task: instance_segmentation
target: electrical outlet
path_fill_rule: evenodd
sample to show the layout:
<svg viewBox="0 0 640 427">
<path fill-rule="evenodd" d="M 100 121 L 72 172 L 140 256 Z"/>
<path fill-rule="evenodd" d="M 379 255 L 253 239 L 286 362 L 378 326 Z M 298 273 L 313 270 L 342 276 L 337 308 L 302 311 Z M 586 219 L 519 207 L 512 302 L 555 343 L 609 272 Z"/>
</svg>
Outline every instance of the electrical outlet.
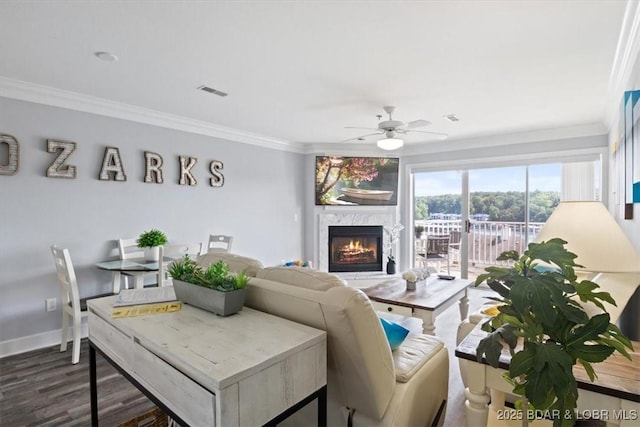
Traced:
<svg viewBox="0 0 640 427">
<path fill-rule="evenodd" d="M 51 312 L 56 310 L 57 302 L 56 298 L 49 298 L 45 300 L 46 306 L 46 310 L 47 312 Z"/>
</svg>

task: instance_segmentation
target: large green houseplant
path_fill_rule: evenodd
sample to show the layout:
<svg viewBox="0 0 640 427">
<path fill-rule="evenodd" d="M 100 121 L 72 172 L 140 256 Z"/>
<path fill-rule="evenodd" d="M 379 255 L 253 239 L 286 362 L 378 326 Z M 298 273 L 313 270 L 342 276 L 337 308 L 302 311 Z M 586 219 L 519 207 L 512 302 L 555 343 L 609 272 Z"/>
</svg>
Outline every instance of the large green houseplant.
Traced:
<svg viewBox="0 0 640 427">
<path fill-rule="evenodd" d="M 177 260 L 169 264 L 168 271 L 173 280 L 176 295 L 181 301 L 212 312 L 222 316 L 226 316 L 237 312 L 242 309 L 246 295 L 246 287 L 249 281 L 249 277 L 245 271 L 230 273 L 228 264 L 221 260 L 214 263 L 205 268 L 199 265 L 187 255 L 181 259 Z"/>
<path fill-rule="evenodd" d="M 578 392 L 577 383 L 572 371 L 574 364 L 581 363 L 592 382 L 596 376 L 592 363 L 602 362 L 616 350 L 630 359 L 627 349 L 633 349 L 630 340 L 611 322 L 602 302 L 616 304 L 608 292 L 597 292 L 598 284 L 588 280 L 578 280 L 574 268 L 582 267 L 575 263 L 576 255 L 565 249 L 566 241 L 556 238 L 545 242 L 529 244 L 528 248 L 521 256 L 515 251 L 504 252 L 496 259 L 513 262 L 511 267 L 490 267 L 475 282 L 476 286 L 485 281 L 500 296 L 492 299 L 499 303 L 498 308 L 499 313 L 483 324 L 483 329 L 490 334 L 477 345 L 478 362 L 484 355 L 491 366 L 498 367 L 498 360 L 505 342 L 512 355 L 509 370 L 504 376 L 513 386 L 514 394 L 526 397 L 517 406 L 523 409 L 534 409 L 559 416 L 552 417 L 554 427 L 571 426 L 575 423 Z M 595 304 L 603 313 L 589 317 L 583 308 L 583 304 Z M 518 340 L 522 341 L 523 347 L 516 351 Z"/>
</svg>

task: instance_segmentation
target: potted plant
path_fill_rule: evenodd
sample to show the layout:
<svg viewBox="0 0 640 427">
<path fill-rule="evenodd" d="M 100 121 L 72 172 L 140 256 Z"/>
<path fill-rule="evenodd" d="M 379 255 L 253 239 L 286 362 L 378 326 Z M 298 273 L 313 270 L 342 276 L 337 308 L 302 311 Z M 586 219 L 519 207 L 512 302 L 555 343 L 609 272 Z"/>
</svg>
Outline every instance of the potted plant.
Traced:
<svg viewBox="0 0 640 427">
<path fill-rule="evenodd" d="M 387 274 L 396 274 L 396 262 L 395 258 L 393 254 L 393 250 L 399 237 L 399 232 L 405 227 L 398 223 L 390 229 L 384 228 L 384 232 L 388 234 L 388 238 L 385 241 L 384 247 L 388 251 L 387 262 L 386 270 Z"/>
<path fill-rule="evenodd" d="M 477 349 L 478 361 L 484 356 L 491 366 L 498 367 L 498 360 L 505 342 L 512 356 L 509 369 L 505 377 L 514 387 L 512 393 L 525 397 L 516 406 L 527 414 L 536 413 L 533 409 L 557 415 L 553 417 L 553 427 L 570 426 L 575 423 L 578 392 L 577 383 L 572 371 L 574 364 L 581 363 L 592 382 L 596 375 L 592 363 L 602 362 L 616 350 L 630 359 L 627 349 L 633 349 L 630 341 L 611 321 L 602 302 L 616 303 L 608 292 L 597 292 L 598 284 L 588 280 L 578 280 L 573 268 L 582 267 L 574 262 L 577 256 L 564 248 L 566 241 L 556 238 L 545 242 L 529 244 L 528 248 L 521 256 L 515 251 L 504 252 L 496 259 L 513 263 L 511 267 L 490 267 L 474 281 L 476 286 L 485 281 L 500 296 L 491 299 L 498 302 L 498 313 L 481 326 L 489 335 L 479 342 Z M 603 313 L 589 317 L 581 304 L 595 304 Z"/>
<path fill-rule="evenodd" d="M 174 288 L 177 298 L 186 303 L 222 316 L 227 316 L 242 310 L 246 296 L 246 287 L 250 278 L 244 270 L 234 274 L 229 272 L 229 267 L 224 261 L 220 260 L 205 269 L 199 265 L 186 254 L 185 257 L 171 263 L 168 268 L 168 272 L 173 280 Z"/>
<path fill-rule="evenodd" d="M 145 259 L 149 261 L 158 261 L 159 255 L 159 246 L 162 246 L 168 243 L 167 236 L 162 231 L 155 229 L 150 229 L 142 233 L 136 241 L 138 247 L 143 248 L 145 255 Z"/>
</svg>

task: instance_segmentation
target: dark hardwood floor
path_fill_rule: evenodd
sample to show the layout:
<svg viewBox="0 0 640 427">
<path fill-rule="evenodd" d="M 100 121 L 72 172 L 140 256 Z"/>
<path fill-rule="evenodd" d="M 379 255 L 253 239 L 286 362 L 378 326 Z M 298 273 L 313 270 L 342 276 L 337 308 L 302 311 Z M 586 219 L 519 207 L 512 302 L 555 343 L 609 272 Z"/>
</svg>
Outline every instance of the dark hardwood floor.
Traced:
<svg viewBox="0 0 640 427">
<path fill-rule="evenodd" d="M 71 365 L 71 344 L 66 353 L 61 353 L 58 346 L 33 351 L 0 359 L 0 426 L 5 427 L 32 426 L 90 426 L 89 365 L 89 353 L 88 340 L 82 340 L 80 363 Z M 99 422 L 101 426 L 115 426 L 153 409 L 155 405 L 125 379 L 104 359 L 98 355 L 97 362 Z"/>
<path fill-rule="evenodd" d="M 59 352 L 59 346 L 50 347 L 0 359 L 0 427 L 36 426 L 90 426 L 89 367 L 89 352 L 88 341 L 82 339 L 80 362 L 76 365 L 71 365 L 71 344 L 65 353 Z M 114 427 L 154 408 L 153 404 L 112 367 L 105 359 L 98 355 L 97 360 L 99 421 L 101 426 Z M 463 386 L 460 377 L 457 359 L 454 355 L 456 330 L 460 321 L 458 304 L 455 304 L 436 318 L 436 335 L 445 340 L 450 356 L 449 397 L 444 427 L 459 427 L 465 425 Z M 478 309 L 485 301 L 488 289 L 473 288 L 469 290 L 470 312 Z"/>
</svg>

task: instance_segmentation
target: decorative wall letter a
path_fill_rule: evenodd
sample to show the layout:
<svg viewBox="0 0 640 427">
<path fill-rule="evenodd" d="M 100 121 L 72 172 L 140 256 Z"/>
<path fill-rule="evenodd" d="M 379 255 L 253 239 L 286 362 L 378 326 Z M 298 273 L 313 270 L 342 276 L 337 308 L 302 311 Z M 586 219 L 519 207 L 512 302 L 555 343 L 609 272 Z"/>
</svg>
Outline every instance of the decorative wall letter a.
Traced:
<svg viewBox="0 0 640 427">
<path fill-rule="evenodd" d="M 145 158 L 145 172 L 144 183 L 163 183 L 163 173 L 162 169 L 163 163 L 163 159 L 161 155 L 153 152 L 146 151 L 144 152 Z"/>
<path fill-rule="evenodd" d="M 103 158 L 102 167 L 98 179 L 107 181 L 111 180 L 111 176 L 113 175 L 115 181 L 126 181 L 126 176 L 122 164 L 118 147 L 105 147 L 105 152 Z"/>
<path fill-rule="evenodd" d="M 7 145 L 8 149 L 8 160 L 6 164 L 0 164 L 0 175 L 13 175 L 17 172 L 18 168 L 19 158 L 19 144 L 16 138 L 10 135 L 6 134 L 0 134 L 0 145 Z"/>
<path fill-rule="evenodd" d="M 47 142 L 47 150 L 49 153 L 53 153 L 58 149 L 60 152 L 47 169 L 46 176 L 52 178 L 63 178 L 76 179 L 76 167 L 71 165 L 66 165 L 65 162 L 75 149 L 77 143 L 69 141 L 60 141 L 48 139 Z"/>
<path fill-rule="evenodd" d="M 197 181 L 191 173 L 191 169 L 195 166 L 198 158 L 192 157 L 179 156 L 180 166 L 180 174 L 179 185 L 188 185 L 193 186 L 197 185 Z"/>
</svg>

